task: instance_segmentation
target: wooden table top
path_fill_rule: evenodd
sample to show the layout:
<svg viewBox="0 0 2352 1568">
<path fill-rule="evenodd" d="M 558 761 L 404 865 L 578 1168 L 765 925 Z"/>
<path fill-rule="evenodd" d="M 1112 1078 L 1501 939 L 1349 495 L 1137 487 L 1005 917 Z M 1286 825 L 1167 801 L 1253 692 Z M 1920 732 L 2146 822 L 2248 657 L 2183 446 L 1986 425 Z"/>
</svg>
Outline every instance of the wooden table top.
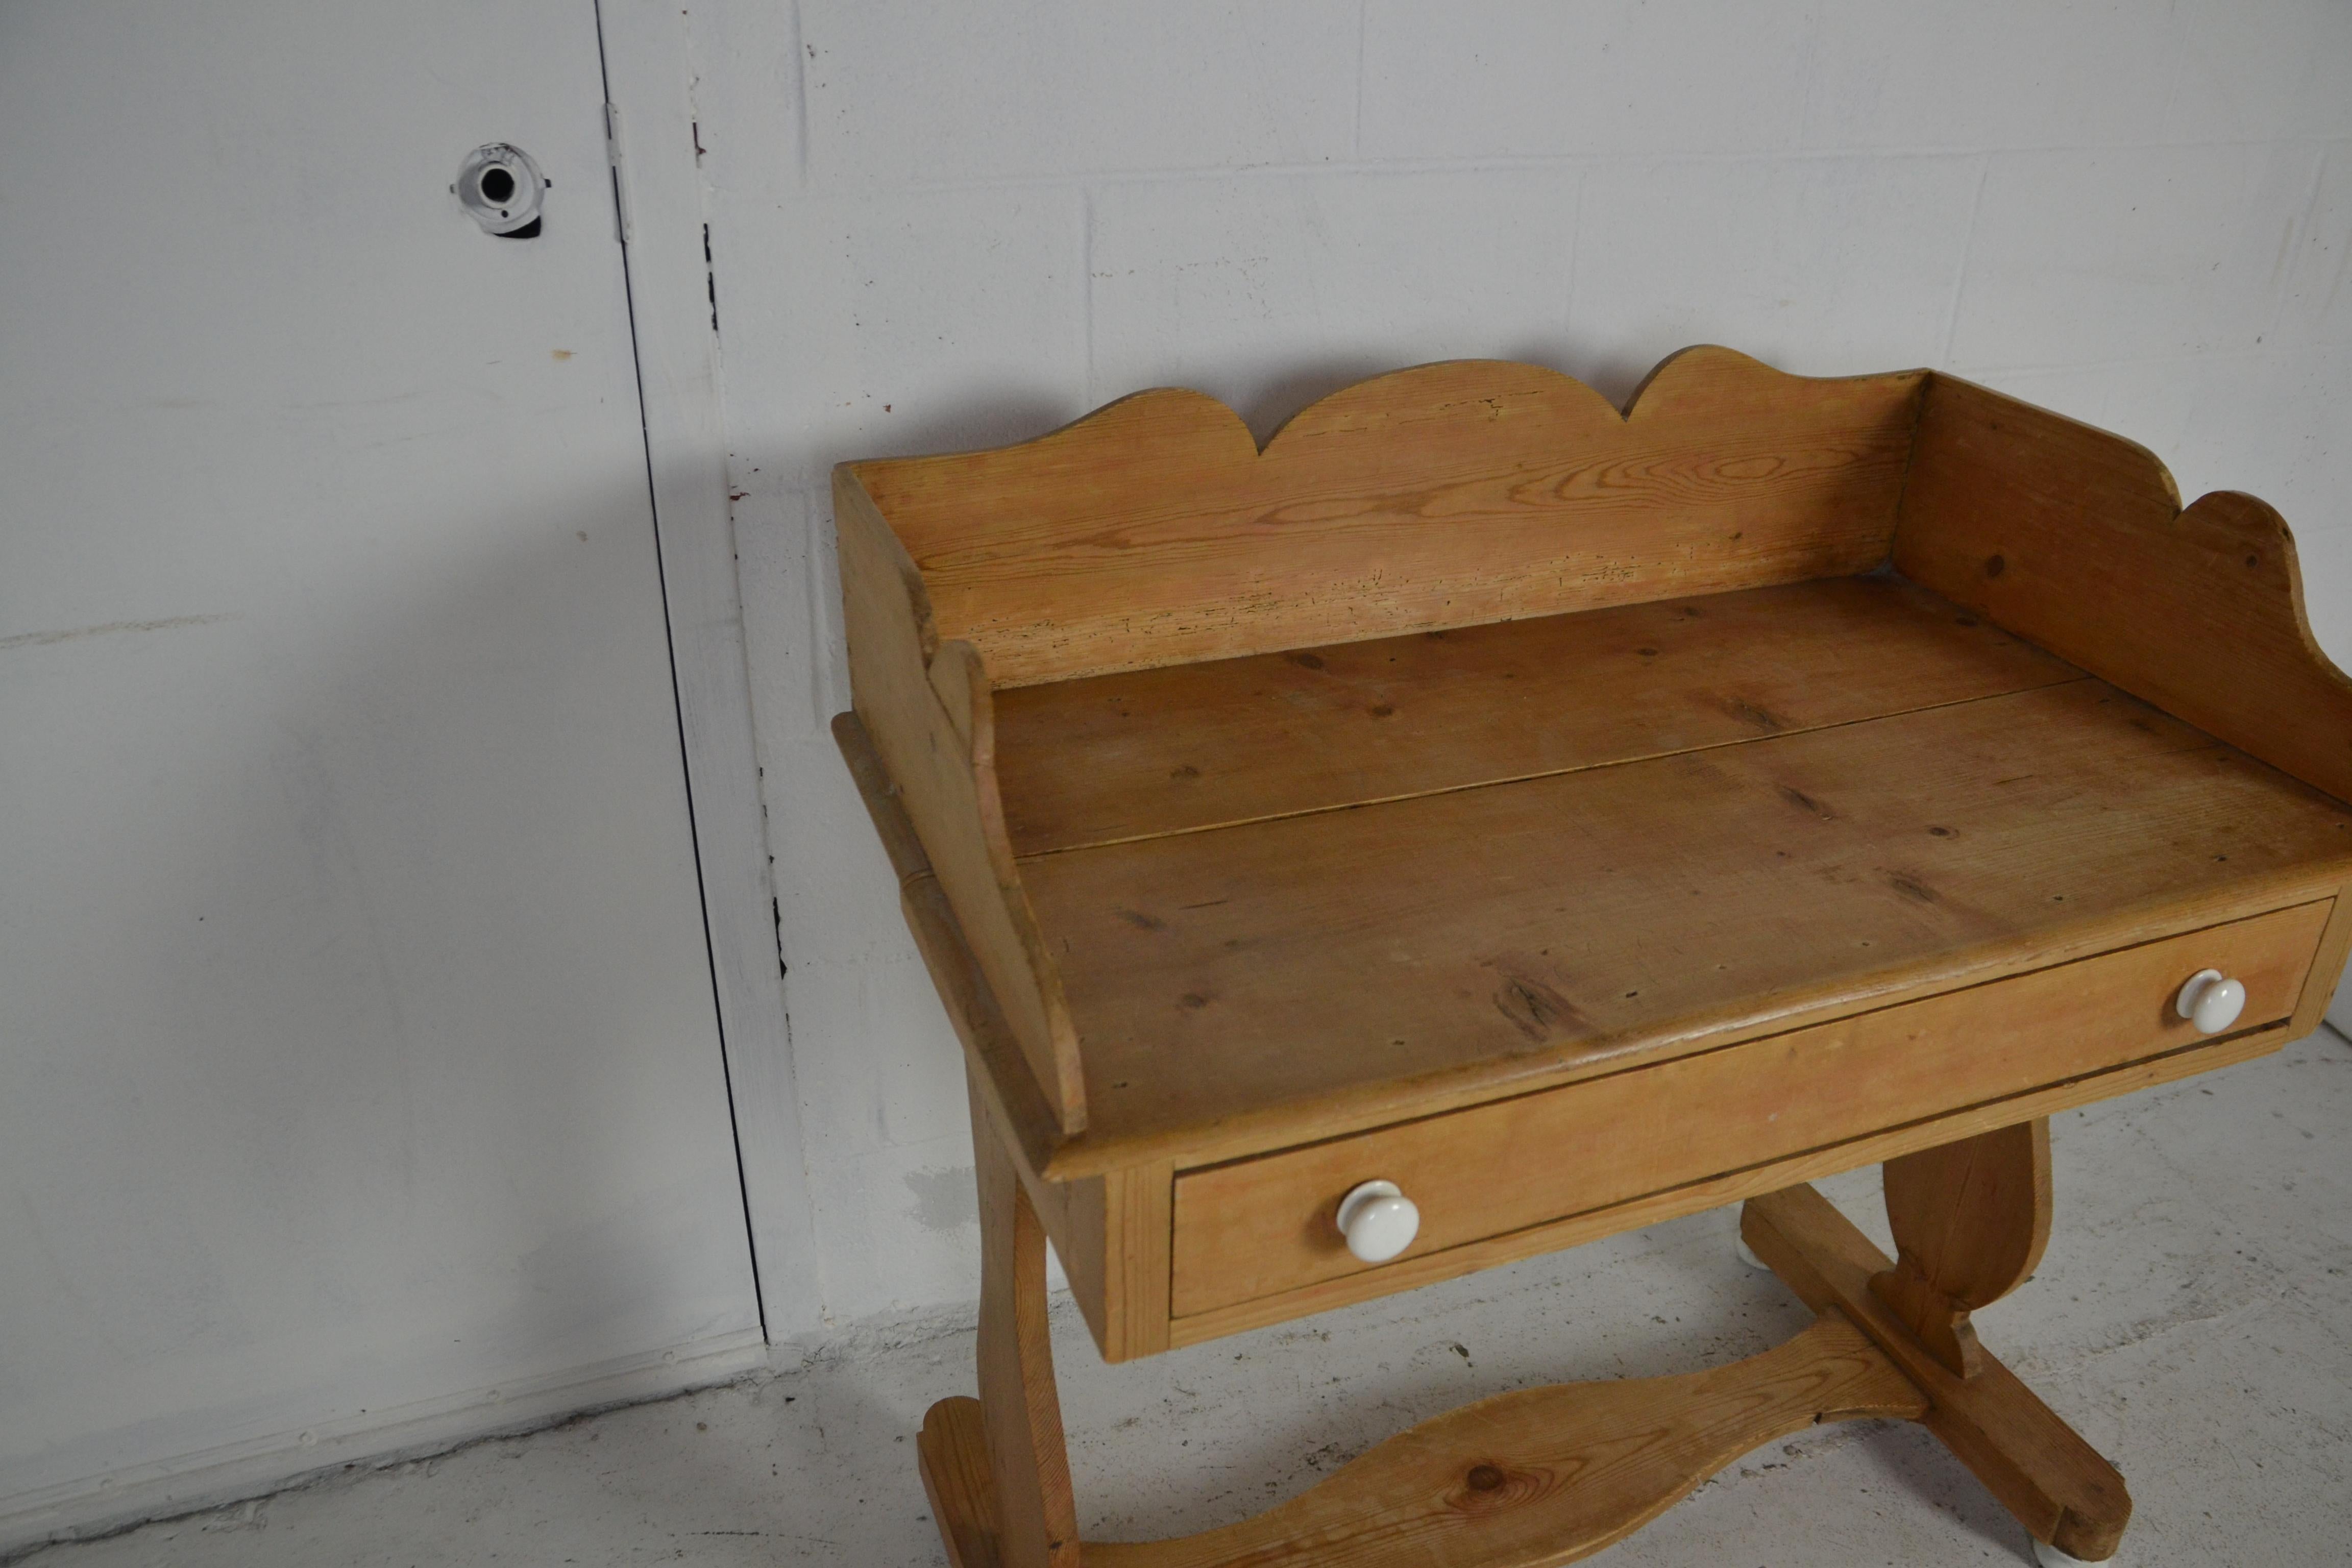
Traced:
<svg viewBox="0 0 2352 1568">
<path fill-rule="evenodd" d="M 1439 1108 L 1750 1037 L 1877 1001 L 1890 1002 L 2334 892 L 2352 868 L 2352 816 L 2342 805 L 1903 580 L 1882 574 L 1000 690 L 995 759 L 1008 832 L 1080 1040 L 1094 1143 L 1185 1142 L 1326 1107 Z"/>
</svg>

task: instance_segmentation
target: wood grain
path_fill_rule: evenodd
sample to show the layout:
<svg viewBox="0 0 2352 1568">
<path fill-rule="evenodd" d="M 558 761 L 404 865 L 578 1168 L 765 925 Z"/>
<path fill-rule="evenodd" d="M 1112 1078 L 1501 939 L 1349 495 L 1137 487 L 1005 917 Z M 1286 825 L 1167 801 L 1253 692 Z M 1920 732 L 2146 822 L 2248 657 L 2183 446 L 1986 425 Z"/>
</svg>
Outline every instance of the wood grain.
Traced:
<svg viewBox="0 0 2352 1568">
<path fill-rule="evenodd" d="M 2309 978 L 2290 1026 L 2294 1037 L 2299 1038 L 2320 1027 L 2331 1005 L 2352 950 L 2352 900 L 2338 896 L 2326 931 L 2323 934 Z"/>
<path fill-rule="evenodd" d="M 1172 1264 L 1172 1206 L 1174 1171 L 1172 1162 L 1157 1162 L 1124 1170 L 1107 1183 L 1107 1234 L 1115 1238 L 1108 1267 L 1106 1295 L 1117 1315 L 1116 1329 L 1105 1336 L 1122 1358 L 1152 1354 L 1168 1348 Z"/>
<path fill-rule="evenodd" d="M 995 705 L 999 786 L 1013 850 L 1025 855 L 1540 775 L 1737 742 L 2056 683 L 2082 674 L 1932 594 L 1892 577 L 1848 577 L 1033 686 L 1000 693 Z"/>
<path fill-rule="evenodd" d="M 1025 858 L 1022 867 L 1085 1043 L 1097 1158 L 1171 1152 L 1182 1162 L 1258 1137 L 1293 1142 L 1359 1087 L 1402 1104 L 1474 1083 L 1492 1097 L 1660 1051 L 1682 1051 L 1894 999 L 1906 987 L 1940 989 L 2334 892 L 2352 873 L 2352 812 L 2098 682 L 2087 680 L 1740 745 L 1341 811 Z"/>
<path fill-rule="evenodd" d="M 2035 1117 L 2044 1116 L 2258 1058 L 2300 1037 L 2284 1026 L 2223 1037 L 2111 1070 L 2048 1086 L 2009 1100 L 1990 1102 L 1622 1203 L 1437 1252 L 1413 1254 L 1389 1265 L 1176 1320 L 1170 1326 L 1170 1344 L 1181 1347 L 1286 1321 L 1681 1217 Z"/>
<path fill-rule="evenodd" d="M 1362 1180 L 1394 1180 L 1421 1209 L 1421 1228 L 1405 1259 L 1595 1209 L 2113 1068 L 2198 1041 L 2196 1029 L 2169 1006 L 2181 980 L 2210 963 L 2245 982 L 2250 1030 L 2289 1016 L 2331 907 L 2323 902 L 1782 1035 L 1348 1138 L 1179 1174 L 1174 1197 L 1174 1313 L 1181 1318 L 1328 1279 L 1394 1268 L 1360 1262 L 1348 1251 L 1334 1222 L 1338 1199 Z M 1956 1294 L 1969 1281 L 1958 1261 L 1934 1282 Z"/>
<path fill-rule="evenodd" d="M 844 465 L 904 542 L 928 589 L 941 637 L 973 642 L 1001 687 L 1868 571 L 1885 559 L 1923 372 L 1821 381 L 1790 376 L 1724 348 L 1685 350 L 1656 369 L 1624 416 L 1582 383 L 1536 366 L 1467 360 L 1402 371 L 1338 392 L 1295 416 L 1260 453 L 1238 416 L 1201 394 L 1167 390 L 1137 394 L 1038 440 L 990 451 Z"/>
<path fill-rule="evenodd" d="M 982 1240 L 982 1279 L 977 1357 L 988 1469 L 995 1495 L 996 1546 L 1003 1568 L 1079 1568 L 1079 1541 L 1046 1319 L 1044 1232 L 983 1100 L 975 1093 L 971 1100 Z"/>
<path fill-rule="evenodd" d="M 1930 1409 L 1920 1418 L 2036 1537 L 2087 1562 L 2113 1556 L 2131 1514 L 2131 1500 L 2122 1477 L 2000 1363 L 1988 1355 L 1975 1378 L 1963 1378 L 1943 1367 L 1868 1288 L 1868 1279 L 1889 1268 L 1890 1261 L 1812 1188 L 1801 1186 L 1750 1200 L 1743 1214 L 1742 1233 L 1748 1245 L 1817 1312 L 1840 1311 L 1864 1331 L 1928 1397 Z"/>
<path fill-rule="evenodd" d="M 1167 1349 L 1171 1164 L 1152 1162 L 1073 1180 L 1053 1180 L 1045 1175 L 1064 1136 L 1016 1043 L 857 716 L 837 714 L 833 731 L 901 884 L 901 910 L 965 1051 L 971 1091 L 984 1103 L 990 1123 L 1006 1138 L 1015 1171 L 1064 1265 L 1075 1297 L 1105 1359 L 1114 1363 Z"/>
<path fill-rule="evenodd" d="M 2132 442 L 1938 373 L 1927 390 L 1893 552 L 1898 570 L 2032 641 L 2336 797 L 2352 799 L 2352 682 L 2320 651 L 2309 630 L 2292 534 L 2275 510 L 2250 495 L 2216 491 L 2182 511 L 2172 479 L 2156 457 Z"/>
<path fill-rule="evenodd" d="M 950 1568 L 1001 1568 L 993 1477 L 989 1466 L 984 1413 L 979 1401 L 967 1395 L 939 1401 L 928 1410 L 917 1440 L 918 1462 L 926 1494 L 940 1530 Z"/>
<path fill-rule="evenodd" d="M 1831 1314 L 1781 1346 L 1726 1367 L 1679 1376 L 1552 1386 L 1505 1394 L 1452 1411 L 1383 1442 L 1308 1491 L 1237 1525 L 1148 1544 L 1087 1541 L 1083 1556 L 1089 1568 L 1543 1568 L 1580 1559 L 1631 1533 L 1738 1457 L 1778 1437 L 1822 1423 L 1876 1416 L 1918 1418 L 1927 1401 L 1852 1323 Z M 918 1443 L 924 1476 L 954 1568 L 994 1568 L 996 1531 L 981 1406 L 966 1398 L 933 1405 Z"/>
<path fill-rule="evenodd" d="M 1909 1382 L 1852 1324 L 1830 1316 L 1776 1349 L 1725 1367 L 1678 1376 L 1554 1386 L 1501 1394 L 1443 1415 L 1377 1446 L 1307 1491 L 1239 1524 L 1176 1540 L 1141 1544 L 1086 1543 L 1090 1568 L 1521 1568 L 1574 1562 L 1634 1531 L 1744 1452 L 1818 1423 L 1872 1416 L 1916 1416 L 1926 1403 Z"/>
<path fill-rule="evenodd" d="M 1970 1315 L 2016 1289 L 2037 1268 L 2050 1238 L 2053 1212 L 2050 1130 L 2046 1116 L 1885 1162 L 1883 1172 L 1884 1200 L 1898 1251 L 1895 1268 L 1873 1277 L 1869 1287 L 1948 1371 L 1970 1378 L 1982 1371 L 1983 1354 Z"/>
<path fill-rule="evenodd" d="M 1117 1363 L 1168 1349 L 1173 1164 L 1163 1161 L 1110 1172 L 1101 1176 L 1063 1184 L 1070 1200 L 1066 1240 L 1057 1232 L 1055 1246 L 1104 1361 Z"/>
<path fill-rule="evenodd" d="M 856 712 L 950 905 L 1059 1131 L 1073 1133 L 1087 1125 L 1087 1102 L 1076 1043 L 1055 965 L 1047 957 L 1004 832 L 993 764 L 993 721 L 988 684 L 971 648 L 938 638 L 919 577 L 896 539 L 853 479 L 836 478 L 835 506 Z M 942 697 L 960 705 L 950 713 Z"/>
<path fill-rule="evenodd" d="M 855 711 L 836 715 L 831 728 L 900 884 L 900 910 L 965 1051 L 973 1080 L 990 1100 L 992 1112 L 1013 1137 L 1026 1175 L 1045 1171 L 1065 1136 L 1059 1117 L 1022 1051 L 904 809 L 902 794 L 892 785 L 869 734 Z"/>
</svg>

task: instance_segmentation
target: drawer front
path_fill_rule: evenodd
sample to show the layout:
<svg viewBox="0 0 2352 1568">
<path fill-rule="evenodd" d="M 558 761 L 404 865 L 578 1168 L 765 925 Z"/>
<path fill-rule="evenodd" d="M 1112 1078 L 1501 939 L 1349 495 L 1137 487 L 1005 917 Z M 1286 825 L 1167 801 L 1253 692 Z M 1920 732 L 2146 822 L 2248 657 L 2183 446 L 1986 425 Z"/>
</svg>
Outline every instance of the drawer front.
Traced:
<svg viewBox="0 0 2352 1568">
<path fill-rule="evenodd" d="M 2208 1038 L 2174 1006 L 2184 981 L 2210 967 L 2244 984 L 2243 1012 L 2213 1038 L 2276 1023 L 2293 1014 L 2332 904 L 2321 901 L 1871 1013 L 1367 1133 L 1181 1174 L 1174 1184 L 1171 1311 L 1175 1319 L 1375 1268 L 1350 1255 L 1335 1224 L 1339 1200 L 1363 1181 L 1393 1181 L 1419 1209 L 1419 1233 L 1400 1258 L 1409 1259 L 2160 1055 Z"/>
</svg>

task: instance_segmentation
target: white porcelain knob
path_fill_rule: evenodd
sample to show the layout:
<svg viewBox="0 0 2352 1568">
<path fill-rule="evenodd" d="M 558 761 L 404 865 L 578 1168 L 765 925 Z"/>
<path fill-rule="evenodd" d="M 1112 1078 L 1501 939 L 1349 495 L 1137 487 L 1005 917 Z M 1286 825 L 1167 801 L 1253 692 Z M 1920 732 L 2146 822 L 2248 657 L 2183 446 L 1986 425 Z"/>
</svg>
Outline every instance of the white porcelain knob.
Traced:
<svg viewBox="0 0 2352 1568">
<path fill-rule="evenodd" d="M 1351 1254 L 1360 1260 L 1375 1264 L 1389 1261 L 1405 1251 L 1418 1233 L 1419 1215 L 1417 1206 L 1391 1181 L 1373 1180 L 1360 1184 L 1347 1194 L 1338 1208 L 1337 1223 Z"/>
<path fill-rule="evenodd" d="M 2209 968 L 2200 971 L 2184 983 L 2175 1005 L 2179 1016 L 2191 1020 L 2200 1033 L 2210 1035 L 2227 1029 L 2239 1018 L 2245 1002 L 2244 985 L 2237 980 L 2224 977 L 2220 970 Z"/>
</svg>

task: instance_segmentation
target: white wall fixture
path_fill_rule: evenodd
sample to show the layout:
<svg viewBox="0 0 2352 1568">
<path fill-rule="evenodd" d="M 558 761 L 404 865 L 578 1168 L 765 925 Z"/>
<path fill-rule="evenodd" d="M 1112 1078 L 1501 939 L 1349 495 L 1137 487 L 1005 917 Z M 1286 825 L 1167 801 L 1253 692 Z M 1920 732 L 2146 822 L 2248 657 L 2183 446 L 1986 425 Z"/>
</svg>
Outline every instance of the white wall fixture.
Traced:
<svg viewBox="0 0 2352 1568">
<path fill-rule="evenodd" d="M 488 233 L 498 237 L 534 237 L 539 234 L 548 181 L 529 153 L 508 143 L 492 143 L 476 148 L 465 156 L 451 189 L 464 211 Z"/>
</svg>

